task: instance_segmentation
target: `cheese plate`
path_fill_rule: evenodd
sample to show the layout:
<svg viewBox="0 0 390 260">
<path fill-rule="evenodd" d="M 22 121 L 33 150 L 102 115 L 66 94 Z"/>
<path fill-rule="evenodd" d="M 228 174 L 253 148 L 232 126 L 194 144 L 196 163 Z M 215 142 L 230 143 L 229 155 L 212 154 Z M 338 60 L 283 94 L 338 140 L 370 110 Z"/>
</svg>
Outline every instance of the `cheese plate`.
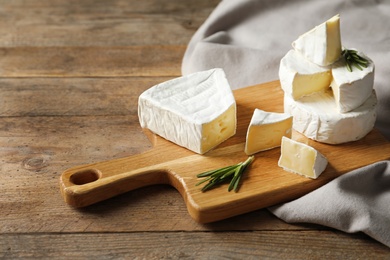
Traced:
<svg viewBox="0 0 390 260">
<path fill-rule="evenodd" d="M 153 145 L 152 149 L 144 153 L 122 158 L 74 167 L 63 172 L 60 178 L 60 190 L 65 202 L 74 207 L 84 207 L 126 192 L 139 188 L 151 185 L 168 184 L 176 188 L 183 197 L 189 213 L 194 220 L 201 223 L 213 222 L 292 200 L 308 193 L 337 177 L 350 171 L 378 161 L 390 159 L 390 143 L 375 129 L 358 141 L 335 145 L 321 143 L 312 140 L 294 131 L 292 135 L 292 139 L 305 143 L 316 149 L 328 159 L 328 165 L 324 172 L 315 180 L 307 178 L 285 171 L 277 165 L 280 154 L 280 147 L 257 153 L 253 162 L 243 175 L 238 192 L 228 192 L 227 188 L 228 184 L 219 186 L 206 192 L 201 192 L 201 186 L 194 186 L 200 180 L 195 176 L 202 172 L 215 169 L 245 161 L 248 157 L 244 152 L 247 129 L 253 113 L 256 108 L 266 111 L 275 112 L 283 112 L 283 92 L 278 81 L 266 83 L 235 90 L 234 95 L 237 105 L 237 130 L 235 135 L 212 150 L 202 155 L 193 152 L 166 140 L 145 129 L 145 133 Z"/>
</svg>

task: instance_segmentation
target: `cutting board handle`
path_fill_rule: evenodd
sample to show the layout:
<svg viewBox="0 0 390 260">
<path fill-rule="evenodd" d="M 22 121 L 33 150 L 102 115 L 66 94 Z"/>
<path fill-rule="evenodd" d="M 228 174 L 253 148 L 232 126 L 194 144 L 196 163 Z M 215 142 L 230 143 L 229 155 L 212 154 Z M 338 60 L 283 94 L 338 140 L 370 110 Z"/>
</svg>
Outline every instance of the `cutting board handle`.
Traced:
<svg viewBox="0 0 390 260">
<path fill-rule="evenodd" d="M 145 153 L 124 158 L 77 167 L 66 170 L 61 176 L 60 181 L 60 185 L 61 193 L 66 203 L 75 207 L 84 207 L 107 199 L 132 190 L 143 187 L 156 184 L 169 184 L 173 186 L 181 192 L 183 191 L 183 187 L 178 176 L 171 170 L 171 164 L 176 164 L 175 160 L 171 162 L 166 162 L 159 164 L 153 165 L 153 161 L 149 158 L 154 154 L 146 152 Z"/>
</svg>

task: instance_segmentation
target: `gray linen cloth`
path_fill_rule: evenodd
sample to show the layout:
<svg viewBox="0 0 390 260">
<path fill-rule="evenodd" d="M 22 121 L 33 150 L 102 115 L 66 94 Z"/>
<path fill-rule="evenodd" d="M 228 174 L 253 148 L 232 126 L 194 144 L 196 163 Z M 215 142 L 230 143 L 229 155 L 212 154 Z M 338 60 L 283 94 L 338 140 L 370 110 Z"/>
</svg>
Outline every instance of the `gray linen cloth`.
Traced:
<svg viewBox="0 0 390 260">
<path fill-rule="evenodd" d="M 340 13 L 342 45 L 348 48 L 356 48 L 370 57 L 375 63 L 375 81 L 374 85 L 378 98 L 378 115 L 376 128 L 390 140 L 390 1 L 384 0 L 310 0 L 223 0 L 219 4 L 193 36 L 183 57 L 182 70 L 183 75 L 213 68 L 223 68 L 233 89 L 245 87 L 278 79 L 278 71 L 281 58 L 292 48 L 291 44 L 297 37 L 335 15 Z M 340 177 L 320 188 L 294 201 L 269 208 L 272 213 L 290 223 L 302 222 L 320 224 L 348 232 L 364 232 L 375 239 L 390 247 L 390 161 L 383 161 L 355 170 Z"/>
</svg>

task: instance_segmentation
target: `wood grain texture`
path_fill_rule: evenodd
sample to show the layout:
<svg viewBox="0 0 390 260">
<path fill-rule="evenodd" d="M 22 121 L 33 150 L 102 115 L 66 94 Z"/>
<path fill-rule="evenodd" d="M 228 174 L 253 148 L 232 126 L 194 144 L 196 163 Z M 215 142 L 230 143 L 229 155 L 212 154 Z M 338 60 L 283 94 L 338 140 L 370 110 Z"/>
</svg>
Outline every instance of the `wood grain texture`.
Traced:
<svg viewBox="0 0 390 260">
<path fill-rule="evenodd" d="M 28 117 L 47 116 L 100 116 L 137 115 L 137 108 L 138 96 L 146 89 L 161 82 L 171 79 L 173 77 L 121 77 L 99 78 L 62 78 L 52 77 L 50 78 L 16 78 L 0 78 L 0 93 L 4 102 L 0 102 L 0 116 L 5 117 L 19 117 L 24 116 Z"/>
<path fill-rule="evenodd" d="M 25 46 L 100 46 L 159 45 L 186 45 L 189 39 L 219 1 L 194 0 L 186 1 L 145 1 L 141 2 L 116 0 L 107 2 L 103 1 L 55 1 L 36 0 L 32 1 L 0 1 L 0 28 L 3 33 L 0 39 L 0 46 L 6 47 Z"/>
<path fill-rule="evenodd" d="M 108 233 L 92 234 L 42 234 L 38 235 L 22 234 L 18 235 L 6 234 L 0 241 L 0 250 L 3 258 L 30 258 L 49 259 L 53 258 L 60 259 L 78 258 L 97 259 L 166 259 L 293 259 L 388 259 L 388 251 L 386 247 L 372 241 L 362 234 L 352 237 L 339 232 L 329 233 L 325 231 L 278 232 L 270 231 L 258 232 L 157 232 L 123 233 L 112 234 Z"/>
<path fill-rule="evenodd" d="M 280 154 L 280 148 L 257 153 L 254 160 L 243 177 L 239 192 L 227 192 L 226 184 L 207 192 L 201 192 L 199 187 L 194 185 L 199 181 L 195 174 L 235 164 L 246 159 L 244 148 L 247 129 L 254 110 L 258 108 L 268 111 L 283 112 L 283 93 L 278 80 L 234 91 L 237 104 L 237 131 L 236 135 L 205 155 L 199 155 L 155 135 L 149 136 L 154 144 L 154 148 L 141 154 L 119 159 L 75 167 L 64 172 L 60 180 L 61 192 L 66 202 L 72 206 L 83 207 L 141 187 L 159 184 L 169 184 L 176 188 L 181 194 L 187 206 L 190 215 L 198 222 L 205 223 L 216 221 L 295 199 L 319 187 L 338 176 L 350 171 L 381 160 L 389 159 L 390 151 L 390 144 L 379 132 L 374 130 L 361 140 L 349 143 L 337 145 L 327 145 L 313 141 L 297 133 L 293 134 L 293 139 L 310 145 L 327 157 L 329 163 L 327 168 L 319 178 L 314 180 L 284 171 L 277 164 Z M 345 160 L 345 154 L 352 156 L 355 160 Z"/>
<path fill-rule="evenodd" d="M 28 47 L 0 48 L 0 54 L 2 58 L 0 61 L 0 77 L 113 77 L 136 76 L 176 76 L 180 74 L 180 68 L 181 60 L 185 50 L 186 46 L 178 46 L 171 45 L 167 46 L 139 46 L 109 47 Z"/>
<path fill-rule="evenodd" d="M 0 0 L 0 146 L 0 258 L 5 259 L 85 259 L 136 258 L 140 259 L 161 258 L 245 258 L 300 259 L 305 258 L 356 259 L 360 258 L 383 259 L 389 258 L 390 250 L 363 234 L 345 234 L 326 227 L 314 225 L 290 225 L 278 219 L 266 210 L 259 210 L 209 224 L 199 224 L 190 217 L 180 194 L 171 186 L 159 185 L 141 188 L 82 209 L 74 209 L 64 203 L 58 189 L 58 180 L 61 173 L 69 167 L 139 154 L 153 148 L 139 126 L 136 115 L 138 94 L 150 86 L 180 75 L 180 62 L 186 46 L 193 34 L 220 1 L 214 0 L 163 0 L 117 0 L 107 1 L 85 0 Z"/>
</svg>

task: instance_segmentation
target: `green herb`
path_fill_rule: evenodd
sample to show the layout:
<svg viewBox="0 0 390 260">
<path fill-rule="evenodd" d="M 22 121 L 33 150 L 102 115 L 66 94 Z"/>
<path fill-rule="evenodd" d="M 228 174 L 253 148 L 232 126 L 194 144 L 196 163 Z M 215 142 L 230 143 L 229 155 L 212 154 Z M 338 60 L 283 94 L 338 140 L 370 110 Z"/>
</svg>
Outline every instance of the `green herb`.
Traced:
<svg viewBox="0 0 390 260">
<path fill-rule="evenodd" d="M 367 68 L 369 61 L 363 57 L 357 54 L 359 53 L 355 50 L 351 50 L 345 49 L 342 52 L 342 56 L 343 56 L 346 62 L 347 69 L 348 69 L 351 73 L 353 69 L 351 68 L 354 66 L 360 70 L 364 69 L 361 67 Z"/>
<path fill-rule="evenodd" d="M 255 156 L 250 156 L 245 162 L 241 162 L 237 164 L 205 172 L 197 175 L 198 178 L 205 178 L 196 184 L 196 186 L 204 183 L 208 181 L 208 182 L 202 189 L 203 192 L 209 190 L 213 188 L 217 185 L 223 182 L 230 181 L 229 188 L 228 186 L 228 191 L 234 190 L 236 193 L 238 190 L 239 184 L 243 173 L 247 167 L 253 160 Z"/>
</svg>

